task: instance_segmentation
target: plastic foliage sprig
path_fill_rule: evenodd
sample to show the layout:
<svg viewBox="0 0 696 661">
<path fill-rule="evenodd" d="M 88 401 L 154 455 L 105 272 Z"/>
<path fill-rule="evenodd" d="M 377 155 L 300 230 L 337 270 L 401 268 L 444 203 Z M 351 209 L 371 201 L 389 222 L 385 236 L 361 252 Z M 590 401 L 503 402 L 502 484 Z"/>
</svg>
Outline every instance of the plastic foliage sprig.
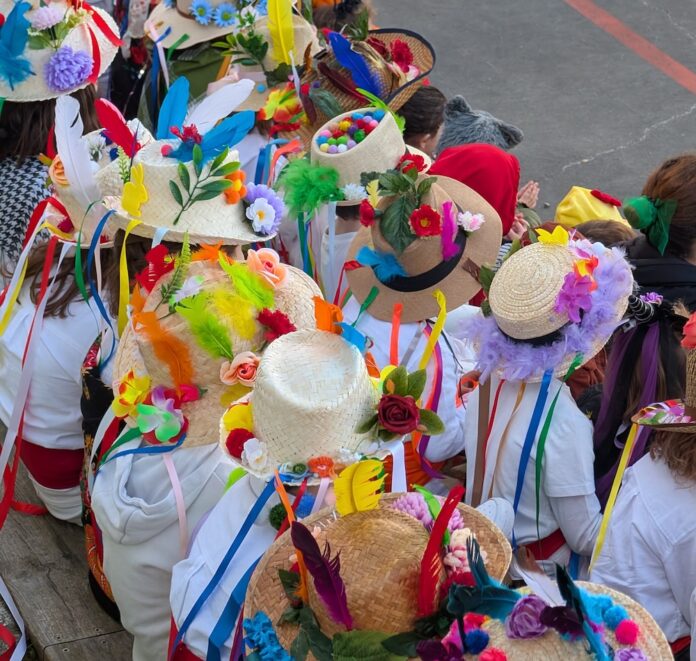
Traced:
<svg viewBox="0 0 696 661">
<path fill-rule="evenodd" d="M 170 312 L 174 312 L 176 308 L 173 298 L 176 293 L 182 286 L 185 280 L 192 257 L 190 246 L 188 233 L 185 233 L 180 253 L 176 258 L 174 270 L 171 278 L 168 283 L 162 286 L 161 291 L 162 303 L 166 303 L 169 307 Z"/>
<path fill-rule="evenodd" d="M 121 179 L 124 184 L 130 182 L 131 160 L 127 155 L 123 149 L 120 145 L 117 149 L 117 161 L 119 173 Z"/>
</svg>

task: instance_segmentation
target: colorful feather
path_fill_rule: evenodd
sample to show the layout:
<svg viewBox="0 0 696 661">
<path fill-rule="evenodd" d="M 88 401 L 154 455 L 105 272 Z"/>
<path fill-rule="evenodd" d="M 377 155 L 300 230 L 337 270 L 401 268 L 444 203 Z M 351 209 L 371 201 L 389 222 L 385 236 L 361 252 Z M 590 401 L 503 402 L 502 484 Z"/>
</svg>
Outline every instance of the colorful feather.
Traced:
<svg viewBox="0 0 696 661">
<path fill-rule="evenodd" d="M 295 48 L 294 37 L 294 29 L 292 15 L 292 0 L 268 0 L 267 6 L 268 14 L 268 28 L 271 41 L 273 58 L 278 64 L 282 63 L 291 64 L 291 54 Z"/>
<path fill-rule="evenodd" d="M 189 80 L 184 76 L 180 76 L 170 87 L 160 107 L 157 124 L 156 135 L 157 140 L 168 139 L 177 137 L 171 131 L 171 127 L 182 128 L 187 112 L 189 97 Z"/>
<path fill-rule="evenodd" d="M 324 61 L 318 64 L 318 71 L 336 87 L 340 90 L 358 100 L 362 103 L 364 102 L 364 96 L 357 91 L 356 86 L 349 78 L 336 70 L 328 66 Z"/>
<path fill-rule="evenodd" d="M 253 80 L 244 79 L 235 83 L 226 85 L 203 99 L 189 114 L 184 121 L 184 125 L 195 125 L 201 135 L 208 133 L 218 122 L 232 113 L 243 103 L 247 100 L 254 88 Z"/>
<path fill-rule="evenodd" d="M 334 481 L 334 488 L 336 499 L 336 510 L 343 516 L 357 512 L 371 510 L 377 507 L 386 476 L 380 475 L 383 471 L 383 465 L 381 461 L 374 459 L 366 459 L 353 464 L 344 469 Z"/>
<path fill-rule="evenodd" d="M 442 204 L 442 218 L 443 220 L 441 238 L 441 245 L 442 257 L 444 261 L 448 261 L 458 254 L 459 248 L 455 242 L 455 238 L 457 234 L 457 227 L 453 202 L 448 200 Z"/>
<path fill-rule="evenodd" d="M 302 555 L 307 570 L 312 577 L 316 591 L 326 607 L 329 614 L 335 622 L 343 625 L 349 632 L 353 627 L 353 620 L 349 611 L 345 585 L 340 575 L 340 553 L 331 559 L 329 543 L 326 543 L 323 554 L 317 542 L 310 531 L 302 524 L 296 521 L 291 524 L 291 538 L 294 546 Z"/>
<path fill-rule="evenodd" d="M 242 263 L 235 262 L 230 263 L 225 259 L 221 257 L 218 262 L 232 282 L 238 294 L 259 310 L 268 309 L 272 309 L 274 305 L 274 291 L 270 284 L 262 277 L 251 271 Z"/>
<path fill-rule="evenodd" d="M 365 58 L 353 50 L 350 41 L 338 32 L 331 32 L 329 35 L 329 42 L 337 61 L 341 66 L 349 71 L 356 88 L 360 88 L 378 97 L 381 93 L 380 84 L 378 79 L 375 74 L 371 71 Z"/>
<path fill-rule="evenodd" d="M 339 173 L 335 168 L 314 165 L 305 159 L 295 159 L 282 170 L 277 186 L 284 190 L 284 202 L 288 208 L 290 217 L 298 217 L 301 213 L 312 214 L 321 206 L 329 202 L 340 200 L 342 194 L 338 186 L 339 180 Z"/>
<path fill-rule="evenodd" d="M 391 114 L 401 132 L 403 133 L 406 127 L 406 122 L 405 118 L 395 112 L 380 98 L 363 89 L 357 89 L 357 92 L 370 102 L 372 106 L 385 112 Z"/>
<path fill-rule="evenodd" d="M 255 319 L 254 306 L 248 301 L 239 295 L 224 288 L 219 288 L 214 291 L 212 295 L 213 303 L 221 318 L 228 322 L 236 334 L 243 339 L 250 340 L 256 335 L 258 328 Z"/>
<path fill-rule="evenodd" d="M 111 102 L 102 98 L 96 100 L 95 107 L 96 113 L 100 123 L 103 128 L 107 138 L 117 145 L 121 147 L 127 156 L 131 158 L 136 154 L 139 148 L 136 137 L 128 126 L 125 119 L 118 108 Z"/>
<path fill-rule="evenodd" d="M 361 265 L 371 267 L 379 281 L 386 284 L 397 277 L 404 277 L 408 275 L 396 256 L 392 253 L 381 253 L 367 246 L 363 246 L 357 253 L 355 258 Z"/>
<path fill-rule="evenodd" d="M 255 121 L 255 113 L 252 111 L 243 111 L 225 119 L 203 136 L 201 144 L 201 148 L 203 152 L 203 162 L 210 160 L 226 149 L 236 145 L 253 129 Z"/>
<path fill-rule="evenodd" d="M 193 380 L 193 366 L 187 345 L 177 337 L 162 327 L 154 311 L 146 311 L 133 315 L 133 324 L 137 333 L 144 334 L 152 346 L 153 351 L 158 360 L 166 364 L 175 387 L 192 384 Z"/>
<path fill-rule="evenodd" d="M 551 606 L 562 606 L 565 602 L 556 583 L 550 579 L 538 564 L 536 560 L 529 550 L 525 547 L 519 547 L 515 554 L 515 568 L 530 589 L 545 601 Z"/>
<path fill-rule="evenodd" d="M 334 95 L 328 90 L 321 88 L 315 88 L 310 85 L 308 92 L 308 100 L 326 116 L 331 118 L 342 114 L 343 109 Z"/>
<path fill-rule="evenodd" d="M 232 346 L 227 330 L 215 315 L 210 308 L 208 296 L 202 293 L 183 301 L 177 308 L 177 313 L 187 320 L 191 331 L 199 345 L 214 358 L 225 358 L 232 361 L 234 357 Z"/>
<path fill-rule="evenodd" d="M 25 50 L 29 34 L 30 22 L 25 18 L 25 14 L 31 7 L 31 3 L 20 1 L 15 4 L 5 19 L 4 24 L 0 25 L 0 78 L 4 79 L 13 91 L 14 86 L 22 82 L 35 73 L 32 69 L 29 60 L 22 56 Z"/>
<path fill-rule="evenodd" d="M 463 486 L 457 486 L 450 491 L 432 528 L 429 540 L 422 558 L 419 579 L 418 610 L 419 617 L 428 617 L 435 611 L 438 589 L 443 566 L 442 555 L 442 541 L 451 517 L 454 511 L 464 495 L 464 490 Z"/>
</svg>

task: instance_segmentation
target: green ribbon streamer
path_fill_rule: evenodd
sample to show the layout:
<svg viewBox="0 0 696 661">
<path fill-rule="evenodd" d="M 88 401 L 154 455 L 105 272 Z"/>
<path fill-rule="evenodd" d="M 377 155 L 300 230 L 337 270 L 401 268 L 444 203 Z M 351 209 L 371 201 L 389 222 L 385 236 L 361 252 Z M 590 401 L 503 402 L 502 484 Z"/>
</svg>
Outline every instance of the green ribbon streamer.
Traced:
<svg viewBox="0 0 696 661">
<path fill-rule="evenodd" d="M 85 302 L 89 302 L 89 295 L 86 288 L 84 280 L 84 274 L 82 262 L 81 231 L 79 231 L 77 239 L 75 257 L 75 278 L 78 289 Z"/>
<path fill-rule="evenodd" d="M 677 208 L 677 202 L 673 200 L 652 199 L 646 196 L 625 199 L 623 204 L 625 217 L 633 228 L 642 232 L 653 246 L 663 255 L 669 239 L 669 230 L 672 218 Z"/>
<path fill-rule="evenodd" d="M 105 464 L 108 459 L 114 452 L 117 449 L 126 443 L 139 437 L 142 435 L 139 429 L 136 427 L 128 430 L 115 442 L 103 456 L 100 462 L 99 467 Z"/>
</svg>

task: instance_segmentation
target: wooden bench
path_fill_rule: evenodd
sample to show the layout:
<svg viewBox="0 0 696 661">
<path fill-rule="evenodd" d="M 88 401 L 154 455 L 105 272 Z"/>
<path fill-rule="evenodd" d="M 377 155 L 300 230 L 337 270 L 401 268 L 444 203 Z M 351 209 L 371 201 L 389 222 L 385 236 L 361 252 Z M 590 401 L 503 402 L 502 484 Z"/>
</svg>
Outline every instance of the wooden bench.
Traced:
<svg viewBox="0 0 696 661">
<path fill-rule="evenodd" d="M 0 574 L 6 583 L 24 620 L 28 638 L 33 645 L 39 660 L 84 661 L 128 661 L 131 657 L 132 638 L 122 627 L 101 610 L 94 598 L 88 584 L 83 532 L 79 527 L 59 521 L 50 516 L 26 516 L 12 511 L 0 533 Z M 24 470 L 20 469 L 16 487 L 15 500 L 40 504 Z"/>
</svg>

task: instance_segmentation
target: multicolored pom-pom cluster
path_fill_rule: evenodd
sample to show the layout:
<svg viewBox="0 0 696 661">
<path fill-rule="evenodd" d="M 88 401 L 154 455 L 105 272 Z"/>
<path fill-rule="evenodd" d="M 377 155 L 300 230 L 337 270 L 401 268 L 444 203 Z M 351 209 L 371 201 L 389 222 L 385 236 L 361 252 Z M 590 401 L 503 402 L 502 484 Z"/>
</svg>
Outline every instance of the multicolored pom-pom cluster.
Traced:
<svg viewBox="0 0 696 661">
<path fill-rule="evenodd" d="M 316 142 L 320 150 L 324 153 L 335 154 L 344 153 L 355 147 L 364 140 L 371 132 L 375 130 L 385 115 L 385 111 L 380 109 L 363 113 L 355 112 L 339 121 L 330 124 L 317 135 Z"/>
</svg>

